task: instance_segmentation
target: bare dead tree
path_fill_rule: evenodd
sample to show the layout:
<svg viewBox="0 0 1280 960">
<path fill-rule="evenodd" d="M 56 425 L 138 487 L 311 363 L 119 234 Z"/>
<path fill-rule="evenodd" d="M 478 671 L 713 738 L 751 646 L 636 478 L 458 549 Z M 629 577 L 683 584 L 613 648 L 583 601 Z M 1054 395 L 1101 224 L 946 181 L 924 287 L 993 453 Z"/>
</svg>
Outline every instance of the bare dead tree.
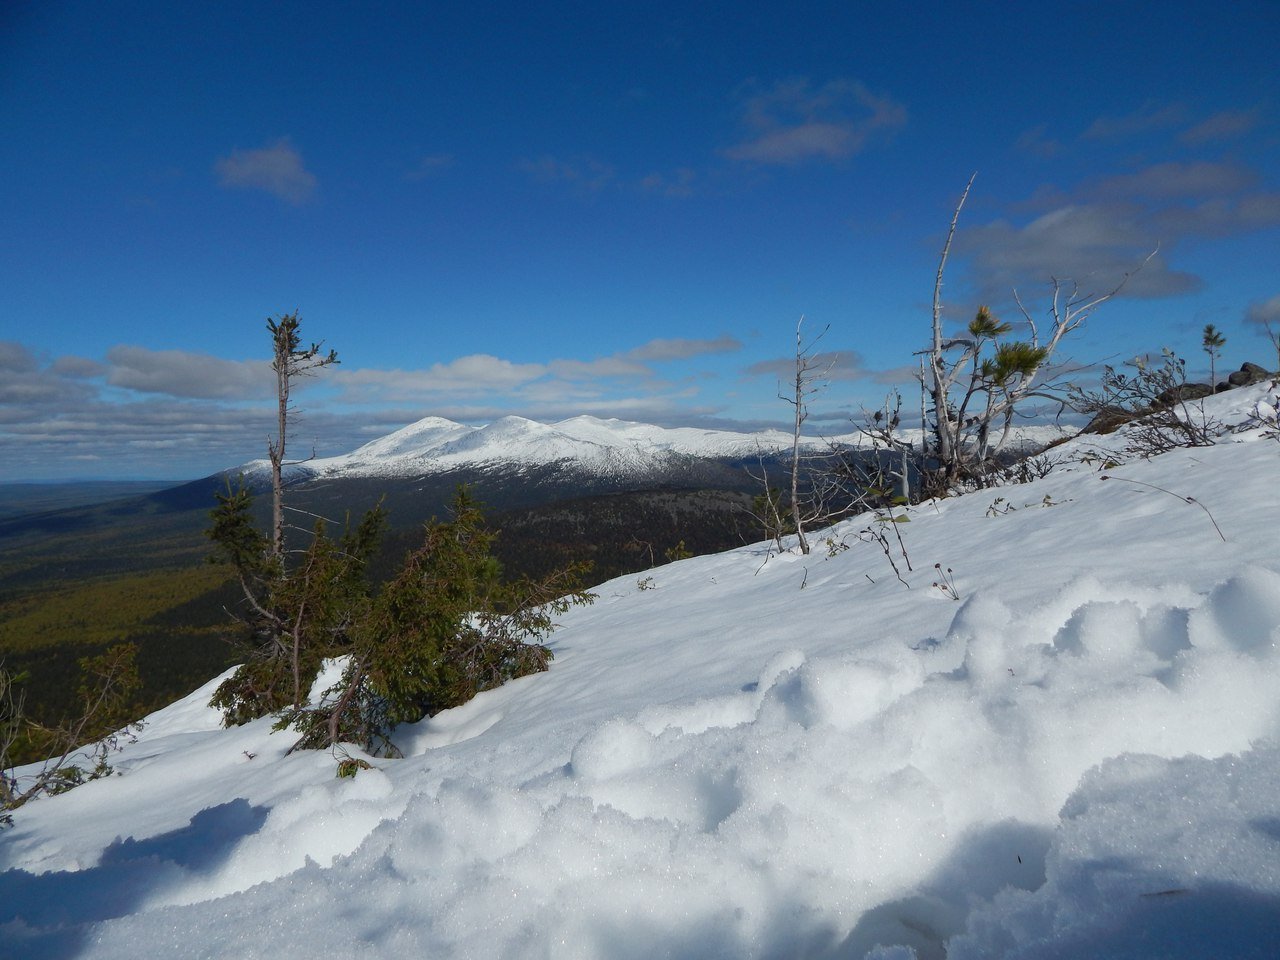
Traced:
<svg viewBox="0 0 1280 960">
<path fill-rule="evenodd" d="M 945 464 L 954 461 L 953 438 L 949 399 L 951 389 L 964 367 L 959 361 L 948 368 L 944 353 L 947 347 L 943 337 L 943 318 L 942 288 L 945 269 L 960 214 L 977 174 L 975 172 L 969 179 L 956 205 L 941 253 L 934 287 L 932 305 L 932 342 L 927 354 L 930 379 L 930 390 L 936 421 L 934 441 L 938 460 Z"/>
<path fill-rule="evenodd" d="M 824 358 L 815 352 L 817 345 L 825 335 L 830 326 L 825 328 L 807 344 L 803 339 L 803 315 L 796 324 L 794 374 L 789 395 L 780 393 L 780 398 L 794 407 L 791 455 L 789 473 L 791 518 L 798 545 L 803 554 L 808 554 L 811 548 L 805 533 L 805 525 L 820 520 L 827 514 L 823 498 L 810 496 L 809 509 L 802 506 L 801 491 L 805 457 L 802 451 L 802 428 L 808 417 L 808 406 L 811 399 L 826 389 L 829 374 L 837 358 Z"/>
<path fill-rule="evenodd" d="M 1028 398 L 1037 396 L 1062 401 L 1063 384 L 1040 380 L 1064 337 L 1078 329 L 1097 308 L 1120 293 L 1130 278 L 1156 255 L 1158 247 L 1113 287 L 1103 294 L 1082 293 L 1078 282 L 1052 277 L 1048 329 L 1043 333 L 1015 290 L 1013 294 L 1027 332 L 1022 340 L 1003 340 L 1014 328 L 997 320 L 986 306 L 981 307 L 961 335 L 947 339 L 943 334 L 942 282 L 959 215 L 973 183 L 972 175 L 954 210 L 935 279 L 930 347 L 924 353 L 922 376 L 933 404 L 934 423 L 923 454 L 935 463 L 938 485 L 944 488 L 962 480 L 980 478 L 987 463 L 1001 451 L 1009 439 L 1017 409 Z"/>
<path fill-rule="evenodd" d="M 286 461 L 286 451 L 289 422 L 294 413 L 290 400 L 294 381 L 301 377 L 310 376 L 319 368 L 339 363 L 336 352 L 331 349 L 327 354 L 322 353 L 322 342 L 313 343 L 304 348 L 299 333 L 300 320 L 296 312 L 266 321 L 272 337 L 273 347 L 272 367 L 276 375 L 277 417 L 277 432 L 275 438 L 268 438 L 268 455 L 271 467 L 272 493 L 272 520 L 271 555 L 283 564 L 284 546 L 284 519 L 283 466 L 306 461 Z"/>
</svg>

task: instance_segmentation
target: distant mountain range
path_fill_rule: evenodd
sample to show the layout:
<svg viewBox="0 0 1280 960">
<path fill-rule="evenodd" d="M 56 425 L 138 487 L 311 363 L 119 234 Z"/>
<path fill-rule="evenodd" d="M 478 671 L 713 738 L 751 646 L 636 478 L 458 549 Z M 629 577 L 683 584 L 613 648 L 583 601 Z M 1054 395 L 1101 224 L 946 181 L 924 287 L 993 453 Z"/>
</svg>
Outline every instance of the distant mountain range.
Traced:
<svg viewBox="0 0 1280 960">
<path fill-rule="evenodd" d="M 776 430 L 749 433 L 691 428 L 668 428 L 621 420 L 579 416 L 548 425 L 512 415 L 478 428 L 431 416 L 366 444 L 349 454 L 308 461 L 288 468 L 292 483 L 314 479 L 407 478 L 477 470 L 509 472 L 541 471 L 550 468 L 612 480 L 648 480 L 686 472 L 697 462 L 740 463 L 774 455 L 791 447 L 792 435 Z M 267 472 L 267 460 L 255 460 L 240 469 L 249 476 Z M 827 440 L 804 438 L 806 449 L 827 449 Z M 834 441 L 846 446 L 855 443 L 856 437 L 843 437 Z"/>
</svg>

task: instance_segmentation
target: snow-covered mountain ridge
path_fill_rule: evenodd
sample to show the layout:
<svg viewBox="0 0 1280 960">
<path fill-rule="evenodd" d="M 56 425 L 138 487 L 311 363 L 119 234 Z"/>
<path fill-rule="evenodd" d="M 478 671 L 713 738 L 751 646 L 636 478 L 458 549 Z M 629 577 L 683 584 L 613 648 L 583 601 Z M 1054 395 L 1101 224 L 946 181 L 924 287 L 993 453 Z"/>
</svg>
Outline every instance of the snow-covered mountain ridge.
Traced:
<svg viewBox="0 0 1280 960">
<path fill-rule="evenodd" d="M 615 419 L 603 419 L 583 415 L 548 424 L 512 415 L 478 427 L 429 416 L 343 455 L 309 460 L 289 468 L 293 478 L 409 477 L 443 473 L 464 469 L 501 467 L 518 471 L 534 467 L 559 466 L 598 476 L 635 477 L 659 475 L 675 462 L 692 460 L 743 461 L 791 450 L 793 436 L 780 430 L 746 432 L 685 427 L 672 428 Z M 859 448 L 868 442 L 860 432 L 853 430 L 840 436 L 803 436 L 800 447 L 809 452 L 821 452 L 836 448 Z M 1018 440 L 1045 441 L 1061 437 L 1064 431 L 1052 426 L 1032 426 L 1019 429 Z M 266 460 L 255 460 L 241 469 L 248 472 L 267 471 Z"/>
<path fill-rule="evenodd" d="M 431 416 L 367 443 L 345 455 L 311 460 L 292 469 L 299 475 L 328 478 L 351 477 L 404 477 L 499 465 L 511 468 L 564 465 L 601 475 L 626 475 L 654 473 L 675 458 L 744 459 L 790 447 L 792 436 L 775 430 L 749 433 L 691 428 L 667 428 L 635 422 L 580 416 L 549 424 L 510 415 L 478 428 Z M 805 438 L 805 447 L 825 449 L 828 442 L 817 438 Z M 265 461 L 254 461 L 250 468 L 265 469 Z M 850 437 L 835 442 L 850 442 Z"/>
<path fill-rule="evenodd" d="M 817 536 L 810 556 L 757 544 L 602 583 L 594 606 L 569 610 L 551 641 L 556 656 L 549 672 L 514 682 L 399 733 L 404 760 L 376 759 L 352 781 L 335 779 L 329 753 L 288 753 L 294 737 L 263 720 L 227 730 L 206 703 L 212 684 L 158 713 L 115 761 L 120 774 L 16 810 L 14 827 L 0 835 L 0 957 L 109 959 L 345 956 L 607 960 L 811 957 L 834 960 L 1273 957 L 1280 933 L 1280 503 L 1280 442 L 1250 412 L 1275 417 L 1276 393 L 1260 386 L 1209 398 L 1204 409 L 1230 426 L 1213 445 L 1143 459 L 1126 452 L 1126 430 L 1056 447 L 1053 468 L 1041 479 L 910 507 L 903 524 L 856 516 Z"/>
</svg>

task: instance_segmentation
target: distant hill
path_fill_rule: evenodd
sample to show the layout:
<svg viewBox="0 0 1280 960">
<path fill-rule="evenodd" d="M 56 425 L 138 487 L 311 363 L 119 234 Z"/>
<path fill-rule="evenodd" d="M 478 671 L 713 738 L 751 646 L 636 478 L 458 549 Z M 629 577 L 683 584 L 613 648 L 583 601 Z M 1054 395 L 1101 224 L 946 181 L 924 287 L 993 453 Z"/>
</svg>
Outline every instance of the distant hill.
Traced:
<svg viewBox="0 0 1280 960">
<path fill-rule="evenodd" d="M 101 503 L 112 500 L 143 495 L 165 489 L 174 485 L 176 481 L 97 481 L 34 482 L 16 482 L 0 483 L 0 519 L 34 513 L 64 509 Z"/>
</svg>

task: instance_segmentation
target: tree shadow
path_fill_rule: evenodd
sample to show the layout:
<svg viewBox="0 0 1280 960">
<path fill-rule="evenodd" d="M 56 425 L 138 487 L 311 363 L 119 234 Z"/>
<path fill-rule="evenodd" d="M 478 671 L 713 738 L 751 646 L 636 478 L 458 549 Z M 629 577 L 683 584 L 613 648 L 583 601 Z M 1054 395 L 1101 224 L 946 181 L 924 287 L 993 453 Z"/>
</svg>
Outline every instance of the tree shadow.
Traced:
<svg viewBox="0 0 1280 960">
<path fill-rule="evenodd" d="M 105 849 L 97 866 L 79 871 L 56 871 L 38 874 L 15 868 L 0 872 L 0 955 L 22 956 L 27 960 L 68 960 L 81 952 L 90 924 L 131 914 L 155 889 L 194 874 L 209 874 L 226 862 L 240 840 L 258 831 L 267 818 L 268 809 L 240 798 L 199 811 L 186 826 L 145 840 L 118 839 Z"/>
</svg>

